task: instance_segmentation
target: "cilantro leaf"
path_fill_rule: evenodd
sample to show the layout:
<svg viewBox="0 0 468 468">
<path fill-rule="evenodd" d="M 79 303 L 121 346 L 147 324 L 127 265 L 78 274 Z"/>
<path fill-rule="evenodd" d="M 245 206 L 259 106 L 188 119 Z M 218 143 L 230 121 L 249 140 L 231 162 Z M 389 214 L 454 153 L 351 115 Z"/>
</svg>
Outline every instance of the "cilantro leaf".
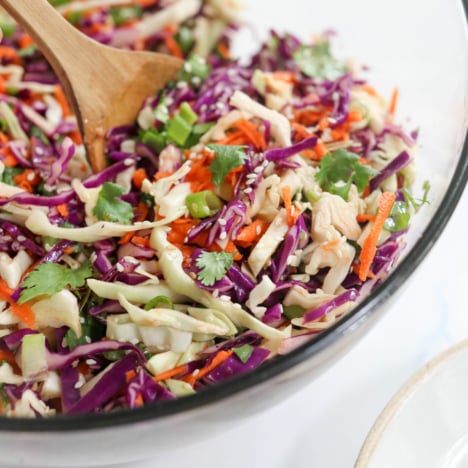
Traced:
<svg viewBox="0 0 468 468">
<path fill-rule="evenodd" d="M 209 144 L 208 148 L 215 152 L 216 156 L 213 160 L 208 169 L 213 173 L 212 178 L 213 183 L 219 186 L 223 183 L 229 171 L 242 165 L 247 157 L 244 151 L 244 146 L 229 146 L 225 145 Z"/>
<path fill-rule="evenodd" d="M 204 251 L 197 257 L 196 266 L 201 269 L 198 273 L 197 278 L 204 286 L 212 286 L 217 281 L 223 278 L 227 271 L 233 263 L 233 255 L 227 252 L 208 252 Z"/>
<path fill-rule="evenodd" d="M 105 182 L 103 185 L 99 193 L 97 203 L 93 210 L 93 214 L 96 215 L 99 220 L 106 221 L 116 222 L 124 224 L 130 224 L 134 215 L 132 205 L 117 198 L 125 193 L 125 189 L 119 185 L 111 182 Z"/>
<path fill-rule="evenodd" d="M 42 263 L 26 276 L 21 285 L 22 289 L 19 301 L 20 304 L 30 300 L 36 297 L 45 295 L 50 296 L 61 291 L 67 286 L 74 288 L 82 287 L 85 283 L 86 279 L 92 276 L 92 268 L 90 262 L 86 261 L 78 269 L 73 269 L 58 265 L 56 263 L 48 262 Z"/>
<path fill-rule="evenodd" d="M 316 179 L 322 189 L 338 195 L 347 200 L 351 184 L 355 183 L 357 188 L 360 193 L 365 189 L 371 177 L 376 175 L 377 171 L 369 166 L 359 163 L 359 156 L 344 149 L 340 149 L 329 153 L 322 158 L 320 164 L 320 169 L 316 174 Z"/>
<path fill-rule="evenodd" d="M 312 77 L 316 77 L 334 81 L 346 72 L 345 67 L 332 56 L 330 49 L 330 43 L 327 41 L 323 41 L 311 46 L 301 46 L 293 55 L 294 60 L 302 72 L 307 76 Z"/>
<path fill-rule="evenodd" d="M 251 345 L 245 344 L 244 346 L 232 348 L 232 350 L 237 356 L 244 364 L 248 361 L 251 356 L 254 349 Z"/>
</svg>

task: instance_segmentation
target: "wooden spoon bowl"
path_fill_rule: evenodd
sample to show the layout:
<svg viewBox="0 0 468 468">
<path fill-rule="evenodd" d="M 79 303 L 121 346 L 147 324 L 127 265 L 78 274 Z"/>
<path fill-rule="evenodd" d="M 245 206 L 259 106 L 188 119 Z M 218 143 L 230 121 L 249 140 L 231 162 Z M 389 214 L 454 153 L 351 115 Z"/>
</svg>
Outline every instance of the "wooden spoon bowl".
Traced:
<svg viewBox="0 0 468 468">
<path fill-rule="evenodd" d="M 53 68 L 61 82 L 70 105 L 76 116 L 79 127 L 82 133 L 90 164 L 96 173 L 106 167 L 105 148 L 105 134 L 113 127 L 128 124 L 133 122 L 145 98 L 152 95 L 176 76 L 184 61 L 173 57 L 158 53 L 121 50 L 100 44 L 81 33 L 70 24 L 45 0 L 0 0 L 0 4 L 29 33 Z"/>
</svg>

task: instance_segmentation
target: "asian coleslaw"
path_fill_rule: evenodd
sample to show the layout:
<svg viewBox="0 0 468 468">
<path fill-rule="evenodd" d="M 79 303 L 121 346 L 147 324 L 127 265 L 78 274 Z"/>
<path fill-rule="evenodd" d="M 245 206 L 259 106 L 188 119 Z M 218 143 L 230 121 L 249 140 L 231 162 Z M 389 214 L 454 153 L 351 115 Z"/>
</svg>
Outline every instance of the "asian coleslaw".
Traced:
<svg viewBox="0 0 468 468">
<path fill-rule="evenodd" d="M 402 238 L 414 212 L 423 201 L 411 197 L 417 136 L 394 123 L 397 92 L 387 101 L 362 77 L 360 68 L 333 57 L 328 34 L 305 44 L 292 35 L 273 33 L 246 66 L 230 59 L 228 33 L 238 22 L 235 2 L 212 1 L 182 0 L 169 2 L 98 0 L 53 2 L 76 26 L 97 39 L 121 47 L 158 49 L 188 58 L 177 80 L 144 102 L 135 124 L 112 129 L 107 136 L 108 168 L 92 175 L 74 119 L 54 75 L 28 36 L 4 17 L 0 72 L 0 387 L 2 414 L 9 416 L 43 417 L 58 413 L 105 412 L 185 396 L 248 371 L 302 343 L 334 324 L 385 278 L 404 245 Z"/>
</svg>

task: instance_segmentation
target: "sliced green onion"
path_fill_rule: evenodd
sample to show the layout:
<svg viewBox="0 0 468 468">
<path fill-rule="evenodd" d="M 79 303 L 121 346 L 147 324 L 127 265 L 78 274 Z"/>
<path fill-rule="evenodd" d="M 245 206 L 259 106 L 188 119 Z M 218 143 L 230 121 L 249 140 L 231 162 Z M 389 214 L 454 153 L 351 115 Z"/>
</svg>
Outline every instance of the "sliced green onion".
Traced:
<svg viewBox="0 0 468 468">
<path fill-rule="evenodd" d="M 297 305 L 292 305 L 288 306 L 283 306 L 283 312 L 286 317 L 290 319 L 298 318 L 303 316 L 305 312 L 305 309 Z"/>
<path fill-rule="evenodd" d="M 179 110 L 179 114 L 188 124 L 193 126 L 198 119 L 198 115 L 194 112 L 188 103 L 184 102 L 181 105 Z"/>
<path fill-rule="evenodd" d="M 205 218 L 213 215 L 222 208 L 222 202 L 213 192 L 209 190 L 199 192 L 186 196 L 186 205 L 190 213 L 193 218 Z"/>
<path fill-rule="evenodd" d="M 176 114 L 168 123 L 167 128 L 167 134 L 168 138 L 178 145 L 183 146 L 191 133 L 192 129 L 192 125 L 187 122 L 180 114 Z"/>
<path fill-rule="evenodd" d="M 240 347 L 232 348 L 232 350 L 237 356 L 244 364 L 248 361 L 251 356 L 254 349 L 251 345 L 246 344 Z"/>
<path fill-rule="evenodd" d="M 161 152 L 166 145 L 166 138 L 164 134 L 157 131 L 153 129 L 149 129 L 141 133 L 140 139 L 142 143 L 148 146 L 152 149 L 157 153 Z"/>
<path fill-rule="evenodd" d="M 168 297 L 167 296 L 159 295 L 150 300 L 144 307 L 145 310 L 150 310 L 154 308 L 165 308 L 174 309 L 174 305 L 172 300 Z"/>
</svg>

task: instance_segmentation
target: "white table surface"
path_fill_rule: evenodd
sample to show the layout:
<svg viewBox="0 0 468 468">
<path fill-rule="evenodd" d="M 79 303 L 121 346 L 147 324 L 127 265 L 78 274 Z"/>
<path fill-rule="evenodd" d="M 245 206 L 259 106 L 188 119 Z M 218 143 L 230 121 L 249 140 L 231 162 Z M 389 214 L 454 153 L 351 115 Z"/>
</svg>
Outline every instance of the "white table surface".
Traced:
<svg viewBox="0 0 468 468">
<path fill-rule="evenodd" d="M 116 468 L 184 468 L 188 467 L 221 468 L 348 468 L 352 467 L 368 432 L 386 403 L 405 381 L 426 362 L 441 351 L 468 336 L 468 300 L 464 293 L 468 285 L 468 249 L 465 244 L 468 237 L 468 190 L 464 195 L 444 232 L 430 254 L 411 279 L 411 283 L 384 318 L 344 358 L 325 373 L 289 399 L 265 412 L 246 421 L 233 430 L 192 446 L 185 447 L 179 451 L 156 454 L 154 459 L 137 463 L 116 465 Z"/>
</svg>

